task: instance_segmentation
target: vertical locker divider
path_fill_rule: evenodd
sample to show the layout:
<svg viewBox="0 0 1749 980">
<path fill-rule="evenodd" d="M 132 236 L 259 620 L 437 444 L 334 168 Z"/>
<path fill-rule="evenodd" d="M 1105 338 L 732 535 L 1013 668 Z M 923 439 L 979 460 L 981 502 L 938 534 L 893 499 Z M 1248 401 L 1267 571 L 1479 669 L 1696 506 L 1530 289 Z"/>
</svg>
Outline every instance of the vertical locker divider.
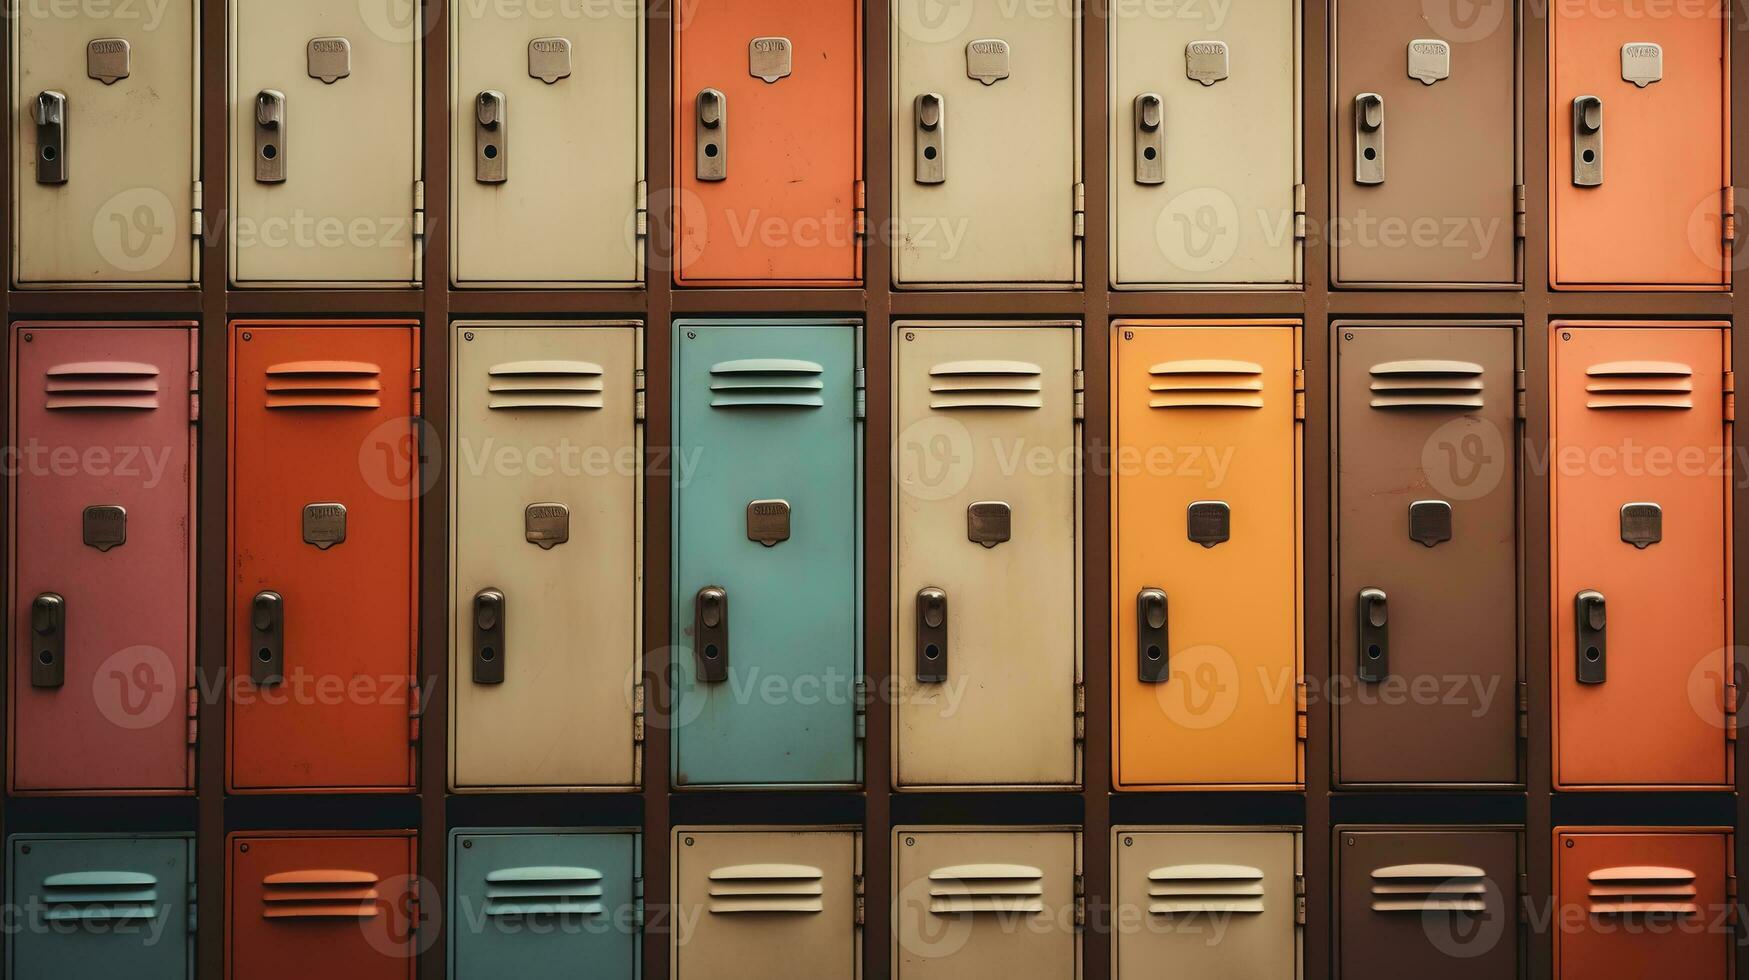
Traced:
<svg viewBox="0 0 1749 980">
<path fill-rule="evenodd" d="M 1744 587 L 1749 581 L 1749 478 L 1741 468 L 1749 438 L 1749 425 L 1734 424 L 1731 456 L 1738 469 L 1734 471 L 1731 492 L 1732 564 L 1728 576 L 1733 588 L 1731 618 L 1733 632 L 1749 624 L 1749 596 Z M 1749 24 L 1741 22 L 1746 12 L 1732 7 L 1727 41 L 1731 70 L 1727 94 L 1732 137 L 1727 147 L 1732 159 L 1731 186 L 1735 187 L 1749 154 L 1749 98 L 1744 97 L 1740 80 L 1749 60 Z M 1732 320 L 1730 358 L 1731 370 L 1740 378 L 1749 370 L 1749 344 L 1735 340 L 1735 327 L 1749 319 L 1749 303 L 1739 271 L 1745 250 L 1740 233 L 1728 257 L 1734 272 L 1729 312 Z M 1749 872 L 1749 800 L 1739 786 L 1736 794 L 1733 874 L 1742 875 Z M 1738 976 L 1749 976 L 1749 917 L 1738 911 L 1734 966 Z M 1749 649 L 1734 635 L 1734 679 L 1739 686 L 1749 668 Z M 1749 748 L 1740 736 L 1735 742 L 1737 779 L 1749 769 Z M 1739 702 L 1744 692 L 1739 688 Z"/>
</svg>

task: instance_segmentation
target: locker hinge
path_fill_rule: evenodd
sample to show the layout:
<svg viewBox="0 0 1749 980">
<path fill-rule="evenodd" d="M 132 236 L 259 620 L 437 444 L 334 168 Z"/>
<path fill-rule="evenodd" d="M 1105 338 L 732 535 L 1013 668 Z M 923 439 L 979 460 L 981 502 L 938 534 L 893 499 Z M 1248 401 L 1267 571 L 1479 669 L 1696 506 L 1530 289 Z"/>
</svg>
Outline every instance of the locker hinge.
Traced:
<svg viewBox="0 0 1749 980">
<path fill-rule="evenodd" d="M 1522 740 L 1527 740 L 1529 736 L 1529 691 L 1527 682 L 1519 682 L 1517 686 L 1517 725 L 1518 737 Z"/>
<path fill-rule="evenodd" d="M 1515 237 L 1519 239 L 1525 238 L 1527 233 L 1527 197 L 1526 186 L 1522 184 L 1517 184 L 1514 190 L 1515 211 L 1514 215 L 1515 225 Z"/>
<path fill-rule="evenodd" d="M 200 371 L 197 369 L 190 372 L 189 395 L 189 419 L 191 424 L 199 423 L 201 416 L 201 390 Z"/>
<path fill-rule="evenodd" d="M 1310 698 L 1308 682 L 1303 680 L 1296 683 L 1296 736 L 1299 741 L 1304 742 L 1308 740 L 1309 726 L 1309 702 Z"/>
<path fill-rule="evenodd" d="M 648 202 L 648 186 L 646 181 L 641 180 L 636 182 L 635 194 L 636 200 L 635 233 L 637 238 L 641 239 L 648 237 L 649 229 Z"/>
<path fill-rule="evenodd" d="M 1076 368 L 1073 373 L 1073 418 L 1078 421 L 1085 420 L 1085 373 L 1084 369 Z"/>
<path fill-rule="evenodd" d="M 1528 898 L 1530 893 L 1529 886 L 1529 877 L 1527 873 L 1521 872 L 1517 875 L 1517 888 L 1516 903 L 1518 910 L 1518 919 L 1521 924 L 1529 924 L 1530 920 L 1529 903 Z"/>
<path fill-rule="evenodd" d="M 866 739 L 867 731 L 867 685 L 865 680 L 858 680 L 855 685 L 853 694 L 855 707 L 855 739 L 859 741 Z"/>
<path fill-rule="evenodd" d="M 199 733 L 199 712 L 200 696 L 198 687 L 191 687 L 188 692 L 187 705 L 187 745 L 192 746 L 198 745 Z"/>
<path fill-rule="evenodd" d="M 636 874 L 633 879 L 633 891 L 634 907 L 633 911 L 634 925 L 641 930 L 645 925 L 645 877 L 641 874 Z"/>
<path fill-rule="evenodd" d="M 867 240 L 866 182 L 860 179 L 854 182 L 853 191 L 854 210 L 853 215 L 853 228 L 855 236 L 860 240 Z"/>
<path fill-rule="evenodd" d="M 204 220 L 203 181 L 195 180 L 192 186 L 191 237 L 198 239 L 204 238 Z"/>
<path fill-rule="evenodd" d="M 1515 375 L 1515 411 L 1517 420 L 1524 420 L 1527 416 L 1527 373 L 1523 370 L 1516 370 Z"/>
<path fill-rule="evenodd" d="M 1086 234 L 1086 191 L 1084 183 L 1076 182 L 1073 189 L 1074 210 L 1073 215 L 1075 240 L 1084 239 Z"/>
<path fill-rule="evenodd" d="M 1074 877 L 1074 923 L 1077 928 L 1085 927 L 1086 921 L 1085 876 L 1078 872 Z"/>
<path fill-rule="evenodd" d="M 414 181 L 413 193 L 414 203 L 412 220 L 413 224 L 412 234 L 414 238 L 422 240 L 425 235 L 425 182 L 421 179 Z M 415 248 L 416 253 L 422 253 L 422 249 Z"/>
<path fill-rule="evenodd" d="M 856 420 L 864 420 L 866 416 L 866 369 L 858 367 L 854 372 L 855 386 L 855 395 L 854 402 L 855 412 L 854 416 Z"/>
<path fill-rule="evenodd" d="M 642 369 L 635 371 L 635 420 L 641 422 L 646 420 L 647 401 L 646 388 L 646 372 Z"/>
<path fill-rule="evenodd" d="M 640 682 L 634 686 L 633 695 L 633 728 L 634 744 L 645 742 L 646 714 L 646 696 L 644 683 Z"/>
<path fill-rule="evenodd" d="M 1728 924 L 1736 925 L 1739 920 L 1739 906 L 1738 901 L 1739 895 L 1737 878 L 1736 874 L 1727 874 L 1725 879 L 1726 889 L 1726 903 L 1728 911 Z"/>
<path fill-rule="evenodd" d="M 1723 402 L 1724 422 L 1734 422 L 1735 390 L 1734 371 L 1725 371 L 1723 378 Z"/>
<path fill-rule="evenodd" d="M 1303 421 L 1306 417 L 1305 395 L 1306 389 L 1306 378 L 1304 369 L 1294 369 L 1293 374 L 1294 396 L 1294 420 Z"/>
<path fill-rule="evenodd" d="M 865 875 L 857 874 L 853 876 L 854 886 L 854 925 L 859 926 L 865 925 L 866 914 Z"/>
<path fill-rule="evenodd" d="M 1306 925 L 1306 885 L 1304 873 L 1295 873 L 1294 878 L 1295 912 L 1295 924 L 1300 925 Z"/>
<path fill-rule="evenodd" d="M 423 702 L 420 693 L 420 686 L 415 682 L 409 684 L 409 742 L 415 744 L 421 741 L 422 713 Z"/>
<path fill-rule="evenodd" d="M 1723 189 L 1723 201 L 1721 221 L 1721 235 L 1723 243 L 1727 250 L 1734 248 L 1736 235 L 1734 191 L 1733 187 L 1728 186 Z"/>
<path fill-rule="evenodd" d="M 422 367 L 414 367 L 412 371 L 411 386 L 411 399 L 412 413 L 415 418 L 423 417 L 422 376 Z"/>
<path fill-rule="evenodd" d="M 1306 187 L 1303 183 L 1294 185 L 1293 191 L 1294 213 L 1294 238 L 1298 241 L 1304 241 L 1307 236 L 1307 201 Z"/>
<path fill-rule="evenodd" d="M 1074 735 L 1077 743 L 1085 743 L 1086 731 L 1086 688 L 1085 683 L 1077 681 L 1074 686 Z"/>
<path fill-rule="evenodd" d="M 1725 686 L 1723 712 L 1725 720 L 1725 729 L 1728 741 L 1736 741 L 1738 737 L 1738 727 L 1736 723 L 1738 714 L 1739 696 L 1738 686 L 1733 682 L 1727 682 Z"/>
</svg>

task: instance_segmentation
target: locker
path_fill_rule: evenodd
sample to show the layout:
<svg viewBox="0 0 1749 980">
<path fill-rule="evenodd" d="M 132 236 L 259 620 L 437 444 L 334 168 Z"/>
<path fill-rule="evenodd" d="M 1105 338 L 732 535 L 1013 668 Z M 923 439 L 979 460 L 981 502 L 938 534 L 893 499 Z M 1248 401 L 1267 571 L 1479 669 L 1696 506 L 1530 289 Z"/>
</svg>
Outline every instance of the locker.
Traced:
<svg viewBox="0 0 1749 980">
<path fill-rule="evenodd" d="M 641 683 L 642 327 L 634 322 L 524 324 L 468 321 L 454 324 L 451 445 L 451 787 L 462 790 L 636 788 L 642 774 L 638 698 Z"/>
<path fill-rule="evenodd" d="M 674 830 L 671 892 L 675 906 L 670 941 L 672 980 L 760 980 L 793 974 L 801 963 L 813 980 L 858 980 L 861 976 L 861 915 L 862 838 L 856 829 L 796 827 L 681 827 Z"/>
<path fill-rule="evenodd" d="M 1509 288 L 1521 281 L 1520 252 L 1524 201 L 1519 138 L 1519 12 L 1516 0 L 1476 0 L 1462 19 L 1444 6 L 1403 3 L 1398 0 L 1337 0 L 1331 14 L 1334 34 L 1333 223 L 1328 232 L 1333 251 L 1333 281 L 1337 286 L 1452 287 Z"/>
<path fill-rule="evenodd" d="M 412 980 L 416 975 L 415 931 L 422 921 L 420 881 L 416 873 L 417 837 L 413 831 L 379 832 L 254 832 L 229 834 L 226 891 L 225 980 L 294 980 L 316 976 L 345 980 Z"/>
<path fill-rule="evenodd" d="M 1299 0 L 1267 0 L 1233 5 L 1217 16 L 1215 7 L 1191 8 L 1180 5 L 1118 4 L 1108 14 L 1113 83 L 1110 92 L 1112 281 L 1115 288 L 1182 287 L 1276 288 L 1300 283 L 1305 204 L 1301 161 L 1300 12 Z"/>
<path fill-rule="evenodd" d="M 232 322 L 229 461 L 230 529 L 228 788 L 235 792 L 310 791 L 411 791 L 418 732 L 417 645 L 418 492 L 421 488 L 417 325 L 411 321 L 239 321 Z"/>
<path fill-rule="evenodd" d="M 1675 975 L 1696 980 L 1724 980 L 1733 975 L 1733 935 L 1725 913 L 1735 911 L 1733 837 L 1729 828 L 1555 828 L 1555 905 L 1565 926 L 1554 930 L 1555 976 L 1564 980 L 1610 980 Z"/>
<path fill-rule="evenodd" d="M 1054 827 L 991 828 L 933 827 L 895 827 L 892 895 L 894 900 L 893 957 L 895 980 L 941 980 L 976 977 L 1010 980 L 1077 980 L 1081 975 L 1081 918 L 1082 841 L 1079 829 Z"/>
<path fill-rule="evenodd" d="M 19 322 L 11 327 L 11 429 L 9 443 L 19 455 L 8 463 L 10 606 L 8 710 L 8 786 L 13 793 L 185 793 L 193 788 L 192 711 L 194 648 L 194 507 L 198 402 L 198 332 L 193 322 L 133 321 L 127 323 Z"/>
<path fill-rule="evenodd" d="M 458 287 L 629 287 L 642 283 L 646 216 L 644 26 L 641 3 L 609 3 L 554 16 L 554 10 L 519 4 L 451 5 L 451 282 Z"/>
<path fill-rule="evenodd" d="M 675 283 L 693 286 L 860 285 L 865 193 L 862 170 L 862 9 L 860 0 L 817 0 L 803 5 L 784 0 L 721 0 L 688 6 L 674 21 L 675 83 L 674 97 Z"/>
<path fill-rule="evenodd" d="M 1116 827 L 1113 834 L 1113 867 L 1117 899 L 1113 978 L 1155 978 L 1168 963 L 1173 976 L 1295 979 L 1302 975 L 1301 951 L 1305 902 L 1300 833 L 1297 828 L 1200 828 Z"/>
<path fill-rule="evenodd" d="M 1334 911 L 1337 949 L 1334 976 L 1340 980 L 1369 980 L 1412 976 L 1425 980 L 1473 980 L 1480 977 L 1506 979 L 1525 976 L 1516 908 L 1522 899 L 1518 884 L 1524 871 L 1522 832 L 1511 828 L 1377 827 L 1338 827 L 1336 831 L 1336 890 Z"/>
<path fill-rule="evenodd" d="M 1698 5 L 1674 15 L 1621 17 L 1579 4 L 1560 4 L 1550 11 L 1549 171 L 1551 206 L 1551 282 L 1555 289 L 1727 289 L 1731 282 L 1731 219 L 1735 206 L 1731 185 L 1729 24 L 1724 5 Z"/>
<path fill-rule="evenodd" d="M 421 280 L 424 213 L 421 150 L 421 28 L 416 9 L 395 0 L 305 0 L 296 4 L 265 0 L 229 0 L 231 135 L 229 177 L 232 210 L 229 232 L 232 283 L 244 287 L 405 287 Z"/>
<path fill-rule="evenodd" d="M 891 231 L 895 285 L 918 288 L 1010 287 L 1069 288 L 1080 286 L 1085 214 L 1081 151 L 1081 23 L 1077 4 L 939 3 L 929 0 L 897 0 L 892 4 L 894 225 Z"/>
<path fill-rule="evenodd" d="M 672 709 L 674 785 L 687 787 L 860 785 L 864 713 L 861 674 L 861 451 L 863 404 L 860 323 L 849 320 L 676 320 L 674 385 L 674 705 Z"/>
<path fill-rule="evenodd" d="M 6 959 L 6 980 L 56 977 L 65 980 L 97 980 L 124 975 L 132 980 L 194 980 L 194 842 L 192 834 L 130 835 L 32 835 L 11 836 L 6 901 L 13 913 Z"/>
<path fill-rule="evenodd" d="M 448 975 L 455 980 L 488 980 L 509 975 L 528 980 L 568 980 L 583 975 L 609 980 L 635 980 L 640 974 L 639 924 L 644 910 L 640 836 L 636 831 L 557 831 L 495 828 L 454 830 L 450 836 Z"/>
<path fill-rule="evenodd" d="M 186 287 L 198 281 L 201 210 L 199 151 L 200 33 L 195 0 L 162 0 L 151 5 L 18 3 L 9 12 L 12 107 L 11 280 L 17 287 Z"/>
<path fill-rule="evenodd" d="M 1113 480 L 1113 779 L 1117 789 L 1292 788 L 1303 780 L 1304 694 L 1301 633 L 1300 467 L 1303 406 L 1300 327 L 1290 321 L 1134 320 L 1114 323 L 1112 360 Z"/>
<path fill-rule="evenodd" d="M 895 323 L 894 431 L 899 434 L 896 461 L 893 619 L 897 642 L 893 732 L 896 787 L 1077 786 L 1081 777 L 1081 746 L 1076 727 L 1081 684 L 1080 470 L 1082 381 L 1080 325 L 1074 323 Z M 1012 465 L 1019 451 L 1039 465 Z"/>
<path fill-rule="evenodd" d="M 1339 633 L 1336 660 L 1337 775 L 1344 786 L 1435 785 L 1500 786 L 1518 783 L 1522 677 L 1518 610 L 1517 493 L 1519 338 L 1515 324 L 1482 321 L 1389 321 L 1382 323 L 1337 322 L 1333 325 L 1337 392 L 1335 519 L 1338 571 L 1334 613 Z"/>
<path fill-rule="evenodd" d="M 1625 787 L 1729 787 L 1733 781 L 1734 692 L 1728 692 L 1733 669 L 1729 557 L 1731 523 L 1730 327 L 1722 322 L 1556 321 L 1551 330 L 1552 655 L 1555 684 L 1555 785 L 1560 788 Z"/>
</svg>

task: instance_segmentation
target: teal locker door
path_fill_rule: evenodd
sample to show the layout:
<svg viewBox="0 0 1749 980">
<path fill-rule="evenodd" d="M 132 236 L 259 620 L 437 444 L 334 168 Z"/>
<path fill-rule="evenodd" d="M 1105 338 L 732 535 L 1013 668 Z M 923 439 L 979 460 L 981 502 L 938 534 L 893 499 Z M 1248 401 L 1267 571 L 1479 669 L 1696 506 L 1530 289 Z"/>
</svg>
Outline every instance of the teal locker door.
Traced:
<svg viewBox="0 0 1749 980">
<path fill-rule="evenodd" d="M 548 832 L 492 829 L 452 831 L 448 929 L 450 980 L 492 980 L 509 976 L 524 980 L 636 980 L 639 974 L 639 925 L 642 893 L 639 835 L 629 832 Z"/>
<path fill-rule="evenodd" d="M 762 322 L 676 320 L 674 392 L 674 784 L 682 787 L 858 785 L 861 777 L 860 728 L 861 516 L 860 325 L 853 321 Z M 695 636 L 701 618 L 708 622 L 703 643 Z"/>
<path fill-rule="evenodd" d="M 97 835 L 78 837 L 20 835 L 12 837 L 6 901 L 21 919 L 8 935 L 7 980 L 188 980 L 192 975 L 193 921 L 189 904 L 192 839 L 186 835 L 162 836 Z"/>
</svg>

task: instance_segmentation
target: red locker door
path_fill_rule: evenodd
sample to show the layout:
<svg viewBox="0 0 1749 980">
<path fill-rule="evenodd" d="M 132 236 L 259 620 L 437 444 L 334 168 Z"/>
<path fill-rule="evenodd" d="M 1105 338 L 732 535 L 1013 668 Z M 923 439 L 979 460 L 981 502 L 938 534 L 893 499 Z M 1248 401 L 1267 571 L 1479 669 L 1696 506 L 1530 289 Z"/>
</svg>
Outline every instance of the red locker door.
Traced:
<svg viewBox="0 0 1749 980">
<path fill-rule="evenodd" d="M 412 939 L 420 918 L 415 833 L 399 831 L 379 834 L 273 833 L 232 834 L 230 838 L 227 871 L 226 980 L 408 980 L 415 976 L 418 950 Z"/>
<path fill-rule="evenodd" d="M 1686 980 L 1723 980 L 1730 976 L 1734 942 L 1727 918 L 1731 901 L 1727 887 L 1733 865 L 1731 832 L 1707 828 L 1620 830 L 1613 828 L 1556 828 L 1556 907 L 1563 922 L 1579 926 L 1554 929 L 1556 976 L 1562 980 L 1635 980 L 1658 977 Z"/>
<path fill-rule="evenodd" d="M 192 788 L 192 747 L 187 736 L 192 668 L 194 428 L 191 421 L 197 331 L 193 323 L 149 322 L 118 324 L 26 322 L 12 328 L 12 445 L 18 456 L 8 469 L 12 506 L 8 528 L 10 575 L 9 787 L 16 792 L 175 793 Z"/>
<path fill-rule="evenodd" d="M 417 427 L 417 325 L 408 322 L 334 323 L 237 321 L 232 329 L 230 476 L 230 638 L 229 787 L 234 791 L 403 791 L 412 789 L 416 654 L 417 497 L 420 490 Z"/>
</svg>

